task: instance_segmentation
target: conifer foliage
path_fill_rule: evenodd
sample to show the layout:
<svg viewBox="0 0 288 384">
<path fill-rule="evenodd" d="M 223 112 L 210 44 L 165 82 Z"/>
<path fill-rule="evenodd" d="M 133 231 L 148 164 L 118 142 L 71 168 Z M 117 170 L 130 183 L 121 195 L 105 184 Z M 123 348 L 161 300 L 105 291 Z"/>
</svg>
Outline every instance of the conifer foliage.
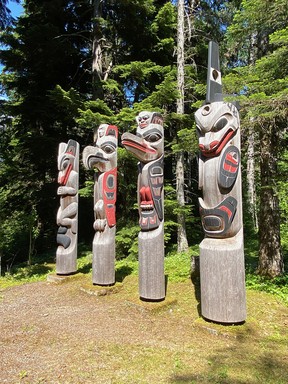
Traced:
<svg viewBox="0 0 288 384">
<path fill-rule="evenodd" d="M 93 129 L 101 123 L 117 124 L 121 133 L 136 130 L 135 116 L 142 110 L 160 111 L 165 119 L 165 238 L 167 252 L 177 249 L 177 232 L 185 225 L 188 245 L 196 244 L 203 236 L 197 208 L 197 141 L 195 133 L 194 112 L 205 99 L 205 90 L 208 41 L 213 40 L 220 42 L 222 70 L 227 93 L 240 100 L 243 137 L 243 164 L 254 162 L 254 176 L 249 178 L 243 173 L 244 196 L 250 182 L 256 193 L 252 211 L 248 196 L 244 212 L 254 212 L 259 223 L 259 272 L 270 277 L 284 272 L 284 256 L 288 249 L 287 228 L 286 177 L 287 159 L 287 0 L 182 1 L 169 0 L 80 0 L 23 0 L 24 13 L 17 19 L 11 19 L 6 0 L 0 2 L 1 26 L 0 45 L 0 59 L 3 69 L 1 76 L 0 151 L 0 253 L 4 270 L 16 262 L 31 260 L 44 250 L 55 247 L 57 196 L 57 149 L 59 142 L 72 138 L 79 141 L 82 149 L 93 142 Z M 118 159 L 117 238 L 117 257 L 136 256 L 137 213 L 136 193 L 137 163 L 123 148 L 119 147 Z M 81 168 L 80 177 L 80 204 L 79 235 L 81 241 L 90 242 L 92 234 L 92 186 L 93 175 Z M 180 4 L 184 6 L 183 38 L 184 50 L 182 67 L 183 85 L 180 94 L 177 60 L 177 18 Z M 179 158 L 182 163 L 182 193 L 181 204 L 177 198 Z M 249 220 L 249 214 L 245 225 L 257 232 L 256 221 Z M 253 135 L 253 151 L 247 149 Z M 176 104 L 182 101 L 181 114 Z"/>
</svg>

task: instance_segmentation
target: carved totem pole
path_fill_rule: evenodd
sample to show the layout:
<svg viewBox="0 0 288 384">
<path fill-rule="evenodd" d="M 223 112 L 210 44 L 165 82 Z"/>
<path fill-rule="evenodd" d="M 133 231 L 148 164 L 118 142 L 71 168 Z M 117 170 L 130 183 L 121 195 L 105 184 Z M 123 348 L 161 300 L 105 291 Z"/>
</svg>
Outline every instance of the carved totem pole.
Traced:
<svg viewBox="0 0 288 384">
<path fill-rule="evenodd" d="M 246 317 L 245 274 L 243 242 L 241 175 L 240 150 L 240 127 L 238 110 L 234 105 L 223 101 L 218 45 L 210 41 L 209 48 L 207 85 L 207 95 L 205 104 L 196 112 L 195 117 L 199 142 L 200 155 L 199 160 L 199 187 L 203 194 L 203 199 L 199 197 L 200 213 L 205 236 L 200 246 L 201 311 L 204 318 L 217 322 L 226 323 L 236 323 L 243 322 Z"/>
<path fill-rule="evenodd" d="M 159 113 L 143 111 L 135 118 L 138 124 L 136 134 L 126 133 L 122 134 L 122 144 L 128 150 L 140 161 L 138 164 L 138 203 L 140 231 L 138 237 L 139 261 L 139 294 L 141 299 L 150 301 L 163 300 L 165 296 L 164 253 L 164 191 L 163 187 L 164 179 L 164 142 L 163 119 Z"/>
<path fill-rule="evenodd" d="M 83 155 L 83 162 L 86 169 L 95 169 L 94 198 L 94 216 L 95 220 L 93 226 L 95 231 L 95 235 L 93 241 L 93 249 L 92 276 L 93 284 L 100 285 L 111 285 L 115 283 L 115 245 L 116 223 L 116 210 L 117 172 L 118 127 L 106 124 L 101 124 L 94 134 L 94 146 L 88 146 L 84 148 Z"/>
<path fill-rule="evenodd" d="M 60 197 L 60 206 L 57 215 L 57 225 L 59 226 L 57 234 L 57 242 L 58 246 L 56 254 L 56 273 L 66 275 L 74 273 L 77 271 L 77 243 L 78 221 L 78 194 L 79 172 L 79 144 L 74 140 L 69 140 L 68 143 L 60 143 L 58 154 L 58 171 L 59 169 L 58 180 L 59 185 L 57 193 Z"/>
</svg>

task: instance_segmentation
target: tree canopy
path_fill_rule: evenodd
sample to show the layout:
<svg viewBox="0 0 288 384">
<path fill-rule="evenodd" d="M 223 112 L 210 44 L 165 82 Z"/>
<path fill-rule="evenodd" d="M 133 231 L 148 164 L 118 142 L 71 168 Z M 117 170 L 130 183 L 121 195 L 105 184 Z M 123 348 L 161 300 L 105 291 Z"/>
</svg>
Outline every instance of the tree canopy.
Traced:
<svg viewBox="0 0 288 384">
<path fill-rule="evenodd" d="M 287 139 L 287 67 L 288 53 L 287 0 L 270 1 L 266 0 L 202 0 L 184 1 L 183 112 L 177 113 L 178 90 L 177 85 L 177 25 L 178 2 L 163 0 L 78 1 L 58 0 L 24 0 L 24 13 L 13 21 L 5 0 L 0 2 L 1 29 L 0 42 L 0 59 L 3 69 L 1 76 L 0 173 L 0 247 L 5 265 L 24 260 L 55 246 L 57 200 L 57 148 L 59 143 L 72 138 L 78 141 L 82 149 L 93 142 L 93 129 L 101 123 L 117 124 L 121 133 L 135 130 L 135 115 L 142 110 L 154 110 L 162 113 L 165 120 L 165 235 L 167 253 L 177 246 L 178 213 L 184 213 L 188 244 L 196 244 L 203 236 L 198 212 L 197 165 L 197 141 L 195 131 L 194 113 L 205 98 L 208 41 L 213 40 L 220 44 L 224 89 L 228 99 L 239 100 L 241 105 L 243 181 L 245 227 L 250 238 L 259 234 L 259 272 L 272 277 L 284 273 L 284 257 L 287 253 Z M 136 191 L 137 166 L 133 158 L 120 147 L 118 157 L 117 239 L 119 257 L 135 254 L 135 235 L 137 226 Z M 87 228 L 89 217 L 92 175 L 81 168 L 80 179 L 80 241 L 90 242 L 92 230 Z M 177 201 L 176 169 L 180 153 L 183 157 L 184 171 L 184 205 Z M 252 182 L 256 197 L 253 208 L 258 219 L 259 229 L 250 215 L 248 185 Z M 253 176 L 250 170 L 252 148 Z"/>
</svg>

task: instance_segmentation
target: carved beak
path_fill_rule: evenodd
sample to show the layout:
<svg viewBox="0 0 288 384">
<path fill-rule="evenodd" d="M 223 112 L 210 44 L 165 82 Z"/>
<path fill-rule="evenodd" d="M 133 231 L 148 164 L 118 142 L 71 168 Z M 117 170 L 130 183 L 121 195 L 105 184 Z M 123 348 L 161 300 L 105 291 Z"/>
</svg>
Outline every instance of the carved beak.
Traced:
<svg viewBox="0 0 288 384">
<path fill-rule="evenodd" d="M 96 164 L 103 163 L 107 163 L 109 160 L 105 158 L 101 152 L 97 152 L 96 154 L 90 154 L 92 155 L 88 156 L 87 161 L 88 167 L 91 169 L 98 165 Z"/>
<path fill-rule="evenodd" d="M 142 138 L 127 132 L 122 135 L 122 145 L 128 150 L 134 154 L 140 161 L 144 162 L 148 162 L 158 158 L 158 154 L 157 150 L 147 144 L 147 142 Z"/>
</svg>

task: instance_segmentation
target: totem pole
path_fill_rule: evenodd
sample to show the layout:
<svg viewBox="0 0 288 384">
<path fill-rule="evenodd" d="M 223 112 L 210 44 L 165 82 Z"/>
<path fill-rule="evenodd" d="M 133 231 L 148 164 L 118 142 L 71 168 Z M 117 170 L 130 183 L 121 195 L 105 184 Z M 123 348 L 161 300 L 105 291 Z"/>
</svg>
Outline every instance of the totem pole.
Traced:
<svg viewBox="0 0 288 384">
<path fill-rule="evenodd" d="M 239 323 L 244 321 L 246 317 L 245 274 L 243 242 L 241 175 L 240 150 L 240 127 L 238 110 L 234 105 L 223 101 L 218 45 L 213 42 L 209 42 L 207 86 L 207 95 L 205 104 L 196 111 L 195 117 L 199 142 L 200 155 L 199 160 L 199 187 L 202 191 L 203 199 L 199 197 L 200 213 L 205 236 L 200 245 L 200 273 L 201 295 L 201 311 L 204 318 L 221 323 Z"/>
<path fill-rule="evenodd" d="M 83 162 L 86 169 L 95 169 L 94 198 L 94 216 L 95 220 L 93 226 L 95 233 L 93 244 L 92 279 L 94 285 L 111 285 L 115 283 L 115 245 L 116 223 L 116 210 L 117 172 L 118 127 L 106 124 L 101 124 L 94 134 L 94 146 L 88 146 L 84 148 L 83 155 Z"/>
<path fill-rule="evenodd" d="M 128 150 L 139 160 L 138 167 L 138 203 L 140 231 L 138 236 L 139 262 L 139 293 L 141 300 L 158 301 L 165 299 L 164 253 L 164 192 L 163 188 L 164 178 L 164 143 L 163 118 L 159 113 L 143 111 L 135 118 L 138 124 L 136 134 L 126 133 L 122 134 L 122 144 Z"/>
<path fill-rule="evenodd" d="M 59 226 L 57 234 L 57 242 L 58 246 L 56 254 L 56 274 L 67 275 L 77 272 L 77 243 L 78 221 L 78 194 L 79 172 L 79 144 L 74 140 L 69 140 L 68 143 L 60 143 L 58 154 L 58 171 L 59 169 L 58 180 L 59 185 L 57 193 L 60 197 L 60 206 L 57 215 L 57 225 Z"/>
</svg>

